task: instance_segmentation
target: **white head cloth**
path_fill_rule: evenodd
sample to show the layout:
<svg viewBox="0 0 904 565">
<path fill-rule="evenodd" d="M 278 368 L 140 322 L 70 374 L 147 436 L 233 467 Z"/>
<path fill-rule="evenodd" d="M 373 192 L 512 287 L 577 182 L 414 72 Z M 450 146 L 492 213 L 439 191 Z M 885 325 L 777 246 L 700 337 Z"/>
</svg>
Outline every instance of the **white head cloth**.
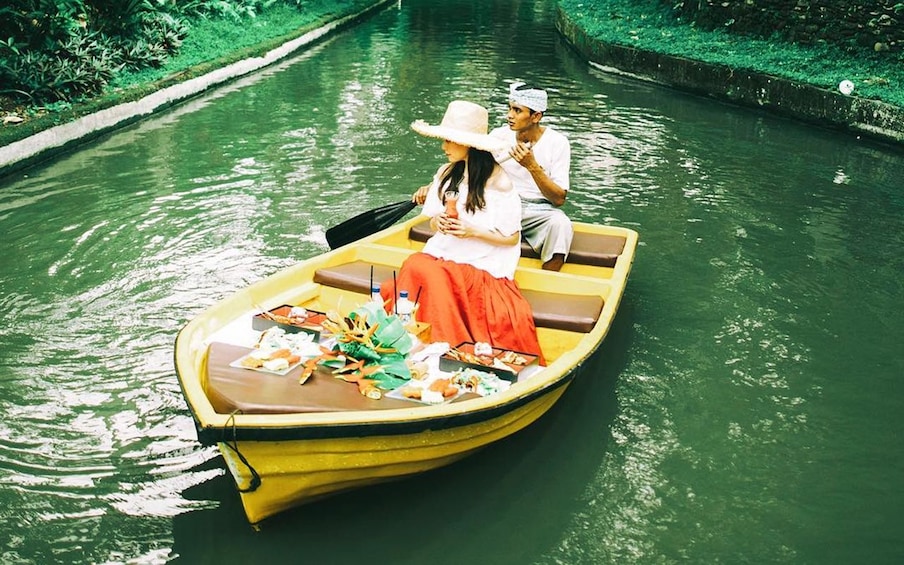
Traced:
<svg viewBox="0 0 904 565">
<path fill-rule="evenodd" d="M 522 82 L 515 82 L 510 85 L 509 100 L 512 103 L 527 107 L 536 112 L 545 112 L 547 109 L 547 94 L 545 90 L 537 89 L 518 89 L 526 83 Z"/>
</svg>

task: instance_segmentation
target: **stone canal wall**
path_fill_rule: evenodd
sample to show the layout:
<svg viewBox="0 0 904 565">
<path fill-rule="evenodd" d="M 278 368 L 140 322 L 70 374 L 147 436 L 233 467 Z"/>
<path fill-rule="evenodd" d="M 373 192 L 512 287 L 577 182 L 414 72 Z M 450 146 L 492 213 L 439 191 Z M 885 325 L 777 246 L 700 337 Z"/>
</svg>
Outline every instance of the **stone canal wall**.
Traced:
<svg viewBox="0 0 904 565">
<path fill-rule="evenodd" d="M 776 37 L 782 40 L 803 45 L 811 45 L 822 41 L 842 47 L 853 52 L 867 53 L 872 52 L 898 54 L 904 52 L 904 2 L 898 0 L 730 0 L 660 0 L 662 4 L 670 8 L 678 18 L 709 30 L 718 29 L 765 39 Z"/>
<path fill-rule="evenodd" d="M 904 109 L 884 102 L 851 96 L 846 96 L 834 89 L 828 89 L 752 71 L 715 64 L 603 42 L 591 36 L 582 28 L 560 6 L 556 15 L 556 27 L 573 48 L 589 61 L 603 70 L 636 78 L 742 105 L 760 108 L 778 114 L 818 125 L 847 131 L 885 142 L 904 143 Z"/>
</svg>

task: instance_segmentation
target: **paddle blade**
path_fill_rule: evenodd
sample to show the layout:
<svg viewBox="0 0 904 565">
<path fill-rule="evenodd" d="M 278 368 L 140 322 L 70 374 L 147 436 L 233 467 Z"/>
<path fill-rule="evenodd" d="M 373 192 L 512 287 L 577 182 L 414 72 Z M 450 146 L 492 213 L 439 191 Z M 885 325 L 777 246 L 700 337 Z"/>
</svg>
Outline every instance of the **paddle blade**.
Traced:
<svg viewBox="0 0 904 565">
<path fill-rule="evenodd" d="M 364 212 L 341 223 L 327 230 L 325 236 L 331 250 L 355 241 L 384 229 L 394 224 L 414 208 L 416 204 L 409 199 L 386 205 Z"/>
</svg>

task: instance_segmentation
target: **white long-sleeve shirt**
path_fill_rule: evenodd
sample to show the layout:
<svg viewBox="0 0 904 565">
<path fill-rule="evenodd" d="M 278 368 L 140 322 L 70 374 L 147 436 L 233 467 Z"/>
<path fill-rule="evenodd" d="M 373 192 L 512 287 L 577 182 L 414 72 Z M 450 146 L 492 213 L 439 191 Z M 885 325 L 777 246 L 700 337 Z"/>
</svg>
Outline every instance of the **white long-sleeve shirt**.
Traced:
<svg viewBox="0 0 904 565">
<path fill-rule="evenodd" d="M 479 238 L 463 238 L 438 232 L 426 242 L 423 252 L 433 256 L 458 263 L 467 264 L 486 271 L 496 278 L 513 279 L 520 255 L 520 242 L 510 245 L 498 245 Z M 487 186 L 485 193 L 486 207 L 471 214 L 465 210 L 468 188 L 466 178 L 459 187 L 459 197 L 457 203 L 459 218 L 464 222 L 496 230 L 504 236 L 511 235 L 521 230 L 521 204 L 519 196 L 516 190 L 501 191 Z M 437 172 L 427 194 L 421 215 L 431 218 L 444 212 L 445 207 L 437 192 L 440 175 L 445 165 Z"/>
</svg>

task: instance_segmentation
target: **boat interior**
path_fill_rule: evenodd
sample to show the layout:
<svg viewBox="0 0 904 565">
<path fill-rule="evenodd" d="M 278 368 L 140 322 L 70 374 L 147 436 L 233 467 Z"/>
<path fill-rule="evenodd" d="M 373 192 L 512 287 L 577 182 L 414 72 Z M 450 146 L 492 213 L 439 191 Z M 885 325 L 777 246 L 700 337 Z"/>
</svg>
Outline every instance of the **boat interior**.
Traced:
<svg viewBox="0 0 904 565">
<path fill-rule="evenodd" d="M 625 235 L 582 223 L 582 228 L 576 231 L 570 255 L 561 272 L 543 271 L 537 254 L 526 244 L 522 244 L 522 258 L 515 278 L 531 306 L 545 358 L 550 362 L 577 345 L 578 341 L 594 328 L 604 307 L 610 288 L 607 281 L 626 244 Z M 411 408 L 412 402 L 385 397 L 376 401 L 359 394 L 357 387 L 331 376 L 328 370 L 318 367 L 311 379 L 301 387 L 292 375 L 278 376 L 231 366 L 231 362 L 248 353 L 249 316 L 237 322 L 243 327 L 237 331 L 233 322 L 231 333 L 240 333 L 243 337 L 215 335 L 209 340 L 205 390 L 216 413 L 277 414 Z M 432 233 L 426 221 L 408 221 L 409 229 L 394 231 L 380 238 L 371 238 L 336 251 L 333 260 L 312 267 L 312 272 L 295 273 L 294 283 L 289 279 L 267 292 L 269 308 L 273 299 L 317 311 L 340 310 L 339 304 L 353 307 L 366 301 L 370 294 L 371 282 L 391 279 L 409 253 L 420 250 Z M 475 395 L 465 394 L 453 400 L 459 402 L 467 400 Z"/>
</svg>

